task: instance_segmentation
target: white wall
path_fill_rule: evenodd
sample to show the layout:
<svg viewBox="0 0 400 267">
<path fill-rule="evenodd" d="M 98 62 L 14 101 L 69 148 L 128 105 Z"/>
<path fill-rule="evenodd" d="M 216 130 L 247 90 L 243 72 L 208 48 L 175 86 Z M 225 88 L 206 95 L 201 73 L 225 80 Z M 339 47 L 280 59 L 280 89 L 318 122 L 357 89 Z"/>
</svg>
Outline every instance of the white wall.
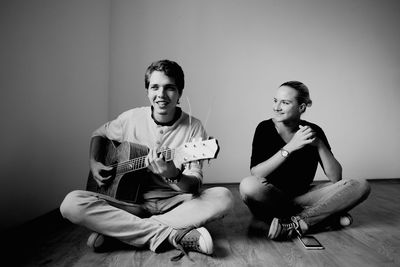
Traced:
<svg viewBox="0 0 400 267">
<path fill-rule="evenodd" d="M 0 229 L 16 226 L 58 207 L 67 192 L 77 188 L 83 188 L 88 174 L 88 142 L 92 130 L 107 118 L 108 78 L 109 1 L 52 1 L 0 1 L 0 85 L 1 91 L 0 102 L 1 125 L 0 138 L 1 146 L 0 167 L 1 171 L 0 188 Z"/>
<path fill-rule="evenodd" d="M 297 79 L 309 85 L 314 104 L 305 114 L 305 118 L 321 125 L 327 134 L 335 154 L 343 165 L 345 177 L 364 178 L 400 178 L 400 167 L 398 161 L 400 121 L 396 118 L 400 112 L 400 66 L 399 5 L 397 0 L 375 1 L 371 0 L 337 1 L 302 0 L 296 1 L 182 0 L 156 1 L 36 0 L 1 0 L 0 5 L 0 101 L 1 127 L 0 136 L 2 151 L 0 158 L 1 175 L 0 186 L 0 229 L 17 225 L 57 208 L 63 198 L 70 190 L 84 187 L 88 168 L 88 146 L 91 132 L 103 122 L 132 107 L 147 105 L 143 80 L 144 72 L 149 63 L 160 58 L 167 58 L 178 61 L 183 66 L 187 78 L 184 94 L 190 101 L 192 113 L 204 122 L 209 133 L 220 140 L 221 152 L 206 170 L 205 182 L 238 182 L 248 173 L 251 142 L 256 124 L 271 116 L 271 100 L 278 85 L 286 80 Z M 182 107 L 188 112 L 190 104 L 183 98 Z"/>
<path fill-rule="evenodd" d="M 184 68 L 187 83 L 183 94 L 189 98 L 193 114 L 203 120 L 210 135 L 219 139 L 221 150 L 219 157 L 206 170 L 205 182 L 238 182 L 249 173 L 249 162 L 252 138 L 255 128 L 260 121 L 271 116 L 271 103 L 276 88 L 283 82 L 294 79 L 302 81 L 309 86 L 314 105 L 307 111 L 304 118 L 312 121 L 323 127 L 333 148 L 334 153 L 344 167 L 344 176 L 355 178 L 400 178 L 400 166 L 398 162 L 400 120 L 396 118 L 400 113 L 399 101 L 400 97 L 400 37 L 398 33 L 400 4 L 395 0 L 322 1 L 316 0 L 288 1 L 257 1 L 223 0 L 191 1 L 112 1 L 111 30 L 110 118 L 131 107 L 147 104 L 144 91 L 143 76 L 145 69 L 151 61 L 163 58 L 175 59 Z M 188 103 L 183 99 L 182 107 L 188 111 Z M 323 178 L 319 170 L 317 179 Z"/>
</svg>

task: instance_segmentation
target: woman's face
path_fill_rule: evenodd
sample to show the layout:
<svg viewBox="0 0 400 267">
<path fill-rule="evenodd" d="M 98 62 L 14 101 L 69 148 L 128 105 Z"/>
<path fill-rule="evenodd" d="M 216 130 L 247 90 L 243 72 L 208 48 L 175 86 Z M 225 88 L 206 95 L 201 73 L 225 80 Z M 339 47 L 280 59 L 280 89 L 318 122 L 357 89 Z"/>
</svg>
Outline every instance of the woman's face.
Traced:
<svg viewBox="0 0 400 267">
<path fill-rule="evenodd" d="M 298 94 L 296 90 L 290 87 L 286 86 L 279 87 L 273 100 L 273 105 L 274 117 L 277 122 L 287 122 L 292 121 L 299 120 L 301 115 L 305 108 L 305 104 L 299 105 L 296 98 Z"/>
</svg>

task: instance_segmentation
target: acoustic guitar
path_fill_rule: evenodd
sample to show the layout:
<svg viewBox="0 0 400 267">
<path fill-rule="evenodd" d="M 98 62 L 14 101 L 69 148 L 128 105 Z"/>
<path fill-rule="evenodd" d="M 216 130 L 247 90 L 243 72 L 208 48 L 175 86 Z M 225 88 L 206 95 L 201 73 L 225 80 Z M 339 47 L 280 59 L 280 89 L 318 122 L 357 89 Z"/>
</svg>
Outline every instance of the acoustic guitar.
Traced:
<svg viewBox="0 0 400 267">
<path fill-rule="evenodd" d="M 145 161 L 146 157 L 150 150 L 145 146 L 138 144 L 127 142 L 120 143 L 110 140 L 104 138 L 105 145 L 102 145 L 105 151 L 101 151 L 101 156 L 100 160 L 104 165 L 112 167 L 112 170 L 102 173 L 101 176 L 111 176 L 104 185 L 99 187 L 90 171 L 87 182 L 86 190 L 95 192 L 110 196 L 121 201 L 132 203 L 137 203 L 141 197 L 140 189 L 148 173 Z M 178 167 L 185 163 L 216 158 L 219 151 L 219 147 L 216 139 L 206 140 L 186 143 L 174 149 L 167 149 L 156 151 L 162 153 L 166 161 L 172 161 Z"/>
</svg>

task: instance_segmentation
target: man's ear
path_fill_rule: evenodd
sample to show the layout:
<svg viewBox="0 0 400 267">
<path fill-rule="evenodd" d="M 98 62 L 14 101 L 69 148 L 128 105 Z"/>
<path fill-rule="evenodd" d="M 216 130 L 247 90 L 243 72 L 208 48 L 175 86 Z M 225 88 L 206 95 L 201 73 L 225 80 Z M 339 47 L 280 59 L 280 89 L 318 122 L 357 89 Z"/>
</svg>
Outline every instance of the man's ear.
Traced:
<svg viewBox="0 0 400 267">
<path fill-rule="evenodd" d="M 306 108 L 306 104 L 304 103 L 302 103 L 299 107 L 300 112 L 303 113 L 305 112 Z"/>
<path fill-rule="evenodd" d="M 179 95 L 179 97 L 177 101 L 177 104 L 180 104 L 180 100 L 182 96 L 183 92 L 182 91 Z"/>
</svg>

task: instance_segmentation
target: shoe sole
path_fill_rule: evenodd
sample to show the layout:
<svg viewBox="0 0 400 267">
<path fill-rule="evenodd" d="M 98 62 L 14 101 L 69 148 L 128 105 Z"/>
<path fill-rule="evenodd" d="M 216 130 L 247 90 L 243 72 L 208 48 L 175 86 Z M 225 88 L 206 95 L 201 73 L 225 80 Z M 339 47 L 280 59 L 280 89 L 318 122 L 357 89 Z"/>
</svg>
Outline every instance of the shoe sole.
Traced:
<svg viewBox="0 0 400 267">
<path fill-rule="evenodd" d="M 88 247 L 95 249 L 97 249 L 103 245 L 104 241 L 104 236 L 101 234 L 94 232 L 88 237 L 87 243 Z"/>
<path fill-rule="evenodd" d="M 270 226 L 269 231 L 267 237 L 268 239 L 272 239 L 272 240 L 276 238 L 277 236 L 279 226 L 279 220 L 278 218 L 274 218 L 271 223 Z"/>
<path fill-rule="evenodd" d="M 203 239 L 204 243 L 203 241 L 205 247 L 202 253 L 209 255 L 213 253 L 213 243 L 212 238 L 210 234 L 206 228 L 202 227 L 197 229 L 196 229 L 200 234 Z"/>
<path fill-rule="evenodd" d="M 340 217 L 340 224 L 342 227 L 346 227 L 350 226 L 353 222 L 352 216 L 348 214 L 345 215 Z"/>
</svg>

